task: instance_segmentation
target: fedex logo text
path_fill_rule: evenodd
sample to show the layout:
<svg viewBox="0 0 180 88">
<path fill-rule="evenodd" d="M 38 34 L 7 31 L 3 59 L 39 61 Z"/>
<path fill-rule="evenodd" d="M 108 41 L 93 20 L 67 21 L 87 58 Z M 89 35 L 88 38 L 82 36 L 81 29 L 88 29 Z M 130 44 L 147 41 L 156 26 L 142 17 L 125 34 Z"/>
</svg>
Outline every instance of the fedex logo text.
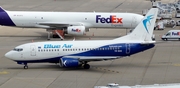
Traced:
<svg viewBox="0 0 180 88">
<path fill-rule="evenodd" d="M 110 17 L 109 18 L 101 17 L 101 15 L 96 15 L 96 23 L 100 23 L 98 22 L 103 23 L 111 23 L 118 24 L 116 23 L 120 24 L 124 23 L 122 21 L 123 18 L 119 18 L 115 16 L 117 15 L 110 15 Z"/>
<path fill-rule="evenodd" d="M 176 35 L 180 36 L 180 32 L 172 32 L 172 35 Z"/>
<path fill-rule="evenodd" d="M 81 30 L 79 29 L 72 29 L 73 32 L 81 32 Z"/>
</svg>

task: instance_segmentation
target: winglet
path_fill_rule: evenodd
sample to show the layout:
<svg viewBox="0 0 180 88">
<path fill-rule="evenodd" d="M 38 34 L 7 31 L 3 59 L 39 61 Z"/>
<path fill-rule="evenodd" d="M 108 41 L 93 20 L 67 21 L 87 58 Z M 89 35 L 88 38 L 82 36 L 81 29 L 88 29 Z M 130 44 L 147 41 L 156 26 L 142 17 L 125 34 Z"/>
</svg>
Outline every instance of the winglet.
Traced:
<svg viewBox="0 0 180 88">
<path fill-rule="evenodd" d="M 0 5 L 0 12 L 5 12 L 5 11 Z"/>
</svg>

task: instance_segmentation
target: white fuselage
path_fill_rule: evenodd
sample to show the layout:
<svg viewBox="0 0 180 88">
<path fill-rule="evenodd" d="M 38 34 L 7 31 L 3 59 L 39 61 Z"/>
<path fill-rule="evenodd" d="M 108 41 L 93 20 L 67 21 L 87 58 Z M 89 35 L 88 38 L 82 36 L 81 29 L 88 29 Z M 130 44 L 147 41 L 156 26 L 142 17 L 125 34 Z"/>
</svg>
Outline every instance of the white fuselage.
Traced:
<svg viewBox="0 0 180 88">
<path fill-rule="evenodd" d="M 87 28 L 135 28 L 140 21 L 144 17 L 141 15 L 130 13 L 108 13 L 84 12 L 37 12 L 19 11 L 6 11 L 13 23 L 18 27 L 27 27 L 31 28 L 35 27 L 46 28 L 51 27 L 51 23 L 53 24 L 56 23 L 56 26 L 59 27 L 64 24 L 67 24 L 71 25 L 72 23 L 84 26 Z M 38 23 L 42 23 L 44 22 L 48 22 L 50 25 L 41 25 Z M 54 25 L 53 26 L 54 28 Z"/>
</svg>

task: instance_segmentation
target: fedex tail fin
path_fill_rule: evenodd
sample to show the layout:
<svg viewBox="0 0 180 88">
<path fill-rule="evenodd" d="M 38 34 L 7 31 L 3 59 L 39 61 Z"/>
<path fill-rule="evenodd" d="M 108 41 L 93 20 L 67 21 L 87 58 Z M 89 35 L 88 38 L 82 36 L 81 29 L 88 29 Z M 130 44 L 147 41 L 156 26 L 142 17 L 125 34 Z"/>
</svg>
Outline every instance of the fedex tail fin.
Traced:
<svg viewBox="0 0 180 88">
<path fill-rule="evenodd" d="M 148 41 L 152 41 L 153 32 L 155 24 L 155 23 L 157 16 L 158 12 L 158 8 L 151 8 L 144 18 L 143 19 L 132 32 L 132 33 L 129 34 L 125 36 L 115 39 L 113 40 L 139 40 Z"/>
<path fill-rule="evenodd" d="M 0 5 L 0 12 L 5 12 L 5 11 Z"/>
</svg>

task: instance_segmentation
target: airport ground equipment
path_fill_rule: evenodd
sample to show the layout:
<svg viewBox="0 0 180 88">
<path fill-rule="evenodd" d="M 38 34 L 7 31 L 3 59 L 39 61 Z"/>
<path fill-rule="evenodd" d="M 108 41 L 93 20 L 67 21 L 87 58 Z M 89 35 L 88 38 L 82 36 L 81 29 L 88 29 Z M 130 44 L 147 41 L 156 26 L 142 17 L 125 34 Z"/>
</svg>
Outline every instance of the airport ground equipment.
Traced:
<svg viewBox="0 0 180 88">
<path fill-rule="evenodd" d="M 176 19 L 177 18 L 180 18 L 180 10 L 177 10 L 175 14 Z"/>
<path fill-rule="evenodd" d="M 161 39 L 166 41 L 169 40 L 180 40 L 180 30 L 171 30 L 169 31 L 162 36 Z"/>
<path fill-rule="evenodd" d="M 163 21 L 158 21 L 160 22 L 157 22 L 155 27 L 154 30 L 164 30 L 165 28 Z"/>
<path fill-rule="evenodd" d="M 180 20 L 177 20 L 176 22 L 176 26 L 180 26 Z"/>
</svg>

